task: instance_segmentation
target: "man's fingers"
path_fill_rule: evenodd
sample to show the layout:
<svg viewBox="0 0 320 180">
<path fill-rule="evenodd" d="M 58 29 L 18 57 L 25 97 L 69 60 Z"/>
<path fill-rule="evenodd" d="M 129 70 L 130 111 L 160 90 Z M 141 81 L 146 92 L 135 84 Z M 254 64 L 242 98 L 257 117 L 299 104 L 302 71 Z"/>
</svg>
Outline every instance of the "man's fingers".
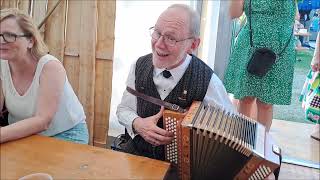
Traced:
<svg viewBox="0 0 320 180">
<path fill-rule="evenodd" d="M 153 131 L 157 134 L 161 135 L 162 136 L 173 137 L 174 134 L 172 133 L 174 132 L 170 132 L 161 128 L 157 127 L 155 127 Z"/>
<path fill-rule="evenodd" d="M 164 107 L 162 105 L 161 108 L 159 112 L 153 116 L 154 118 L 154 122 L 157 123 L 159 119 L 163 116 Z"/>
<path fill-rule="evenodd" d="M 173 140 L 174 134 L 173 132 L 170 132 L 158 127 L 156 127 L 154 133 L 153 135 L 152 133 L 152 138 L 153 138 L 160 142 L 161 146 L 163 144 L 167 144 L 171 142 Z"/>
<path fill-rule="evenodd" d="M 156 115 L 156 116 L 159 120 L 163 115 L 164 107 L 162 105 L 160 110 Z"/>
<path fill-rule="evenodd" d="M 172 141 L 173 137 L 171 136 L 163 136 L 159 134 L 158 134 L 155 133 L 151 135 L 152 139 L 156 140 L 154 141 L 157 142 L 162 145 L 163 144 L 168 144 Z"/>
<path fill-rule="evenodd" d="M 169 144 L 173 139 L 173 135 L 175 135 L 171 132 L 170 132 L 158 127 L 155 127 L 151 130 L 143 134 L 144 139 L 148 142 L 152 144 L 158 146 L 158 145 Z"/>
<path fill-rule="evenodd" d="M 154 133 L 153 133 L 149 135 L 147 139 L 146 137 L 146 141 L 147 141 L 152 144 L 158 146 L 158 145 L 162 145 L 171 143 L 171 142 L 173 139 L 173 137 L 162 136 L 158 134 Z"/>
</svg>

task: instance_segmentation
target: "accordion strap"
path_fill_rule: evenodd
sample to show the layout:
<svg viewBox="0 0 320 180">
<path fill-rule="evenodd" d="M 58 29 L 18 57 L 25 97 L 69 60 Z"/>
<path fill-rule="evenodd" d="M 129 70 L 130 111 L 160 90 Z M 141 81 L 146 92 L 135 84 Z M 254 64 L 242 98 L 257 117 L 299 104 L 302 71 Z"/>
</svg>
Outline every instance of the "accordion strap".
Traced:
<svg viewBox="0 0 320 180">
<path fill-rule="evenodd" d="M 179 106 L 178 105 L 167 102 L 160 99 L 155 98 L 139 92 L 127 86 L 126 89 L 127 91 L 133 95 L 138 97 L 142 99 L 157 105 L 162 106 L 163 106 L 168 109 L 174 111 L 182 113 L 186 112 L 186 109 L 184 109 Z"/>
</svg>

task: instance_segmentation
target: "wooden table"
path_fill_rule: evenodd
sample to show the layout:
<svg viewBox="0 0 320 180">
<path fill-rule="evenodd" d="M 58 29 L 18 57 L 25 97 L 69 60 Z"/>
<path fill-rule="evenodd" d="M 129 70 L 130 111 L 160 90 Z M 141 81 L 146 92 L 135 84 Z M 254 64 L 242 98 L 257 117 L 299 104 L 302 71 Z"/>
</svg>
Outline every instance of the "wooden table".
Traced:
<svg viewBox="0 0 320 180">
<path fill-rule="evenodd" d="M 41 172 L 50 174 L 55 179 L 149 179 L 163 179 L 169 167 L 169 163 L 152 159 L 128 154 L 91 146 L 72 143 L 38 135 L 34 135 L 20 140 L 6 143 L 0 145 L 0 152 L 1 166 L 0 179 L 17 179 L 28 174 Z"/>
</svg>

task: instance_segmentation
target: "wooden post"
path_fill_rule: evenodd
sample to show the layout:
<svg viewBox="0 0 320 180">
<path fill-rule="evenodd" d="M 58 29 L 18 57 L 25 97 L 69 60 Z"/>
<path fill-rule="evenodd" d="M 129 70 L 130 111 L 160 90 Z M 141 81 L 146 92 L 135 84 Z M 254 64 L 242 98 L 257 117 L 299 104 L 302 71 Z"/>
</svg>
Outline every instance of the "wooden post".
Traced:
<svg viewBox="0 0 320 180">
<path fill-rule="evenodd" d="M 19 0 L 18 4 L 18 8 L 24 12 L 24 13 L 29 14 L 30 6 L 30 0 Z"/>
<path fill-rule="evenodd" d="M 33 3 L 33 9 L 32 16 L 36 24 L 36 25 L 40 24 L 44 17 L 45 17 L 46 13 L 46 9 L 47 1 L 45 0 L 34 0 Z M 44 36 L 44 34 L 45 26 L 42 26 L 41 30 L 40 28 L 40 32 L 42 36 L 43 38 Z"/>
<path fill-rule="evenodd" d="M 66 2 L 67 1 L 63 0 L 57 7 L 47 20 L 46 24 L 45 37 L 45 41 L 47 45 L 49 48 L 50 54 L 54 55 L 56 57 L 62 62 L 63 62 L 64 55 L 65 39 L 65 33 L 66 13 Z M 52 9 L 56 4 L 59 0 L 52 0 L 48 1 L 48 9 Z"/>
<path fill-rule="evenodd" d="M 90 138 L 90 144 L 93 144 L 93 137 L 94 115 L 94 99 L 95 77 L 95 61 L 97 21 L 97 0 L 82 0 L 80 1 L 68 1 L 68 6 L 67 35 L 64 64 L 65 64 L 68 76 L 70 77 L 73 87 L 77 90 L 77 94 L 84 108 L 86 115 L 86 121 L 88 126 Z"/>
<path fill-rule="evenodd" d="M 9 7 L 12 8 L 17 8 L 18 7 L 17 3 L 19 3 L 17 1 L 19 0 L 13 0 L 9 1 Z"/>
<path fill-rule="evenodd" d="M 1 7 L 1 9 L 10 8 L 10 0 L 2 0 Z"/>
<path fill-rule="evenodd" d="M 80 21 L 81 5 L 80 1 L 75 1 L 71 0 L 73 1 L 68 1 L 68 11 L 67 16 L 66 33 L 65 50 L 64 55 L 64 59 L 63 63 L 65 67 L 69 81 L 71 84 L 76 94 L 78 95 L 79 85 L 79 65 L 80 37 L 81 37 L 79 29 L 80 29 Z"/>
<path fill-rule="evenodd" d="M 114 46 L 114 41 L 115 37 L 114 35 L 115 23 L 116 5 L 116 1 L 98 1 L 98 25 L 97 36 L 98 38 L 96 52 L 96 73 L 95 96 L 95 106 L 94 110 L 95 114 L 94 131 L 94 142 L 93 140 L 95 146 L 104 147 L 106 146 L 107 136 L 109 124 L 109 118 L 111 105 L 112 83 L 113 58 Z"/>
<path fill-rule="evenodd" d="M 79 56 L 80 64 L 79 70 L 80 70 L 79 76 L 80 80 L 79 85 L 79 95 L 78 93 L 79 98 L 83 104 L 86 113 L 87 119 L 87 123 L 89 131 L 90 137 L 90 144 L 93 144 L 93 137 L 94 115 L 94 100 L 95 78 L 95 62 L 96 56 L 95 58 L 97 27 L 97 0 L 83 0 L 81 2 L 82 6 L 82 10 L 80 15 L 81 19 L 80 32 L 81 37 L 80 46 L 80 52 Z"/>
</svg>

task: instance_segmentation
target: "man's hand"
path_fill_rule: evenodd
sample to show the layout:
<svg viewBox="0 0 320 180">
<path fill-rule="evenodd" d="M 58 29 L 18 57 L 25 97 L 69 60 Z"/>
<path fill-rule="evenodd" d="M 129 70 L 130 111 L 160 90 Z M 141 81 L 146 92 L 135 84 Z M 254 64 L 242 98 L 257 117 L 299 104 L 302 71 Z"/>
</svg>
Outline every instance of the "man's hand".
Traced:
<svg viewBox="0 0 320 180">
<path fill-rule="evenodd" d="M 138 134 L 142 137 L 144 138 L 144 140 L 155 146 L 161 145 L 168 144 L 173 140 L 173 133 L 165 130 L 156 126 L 158 121 L 162 116 L 164 109 L 162 106 L 160 112 L 152 116 L 145 118 L 139 118 L 141 117 L 136 118 L 133 122 L 133 127 Z"/>
</svg>

